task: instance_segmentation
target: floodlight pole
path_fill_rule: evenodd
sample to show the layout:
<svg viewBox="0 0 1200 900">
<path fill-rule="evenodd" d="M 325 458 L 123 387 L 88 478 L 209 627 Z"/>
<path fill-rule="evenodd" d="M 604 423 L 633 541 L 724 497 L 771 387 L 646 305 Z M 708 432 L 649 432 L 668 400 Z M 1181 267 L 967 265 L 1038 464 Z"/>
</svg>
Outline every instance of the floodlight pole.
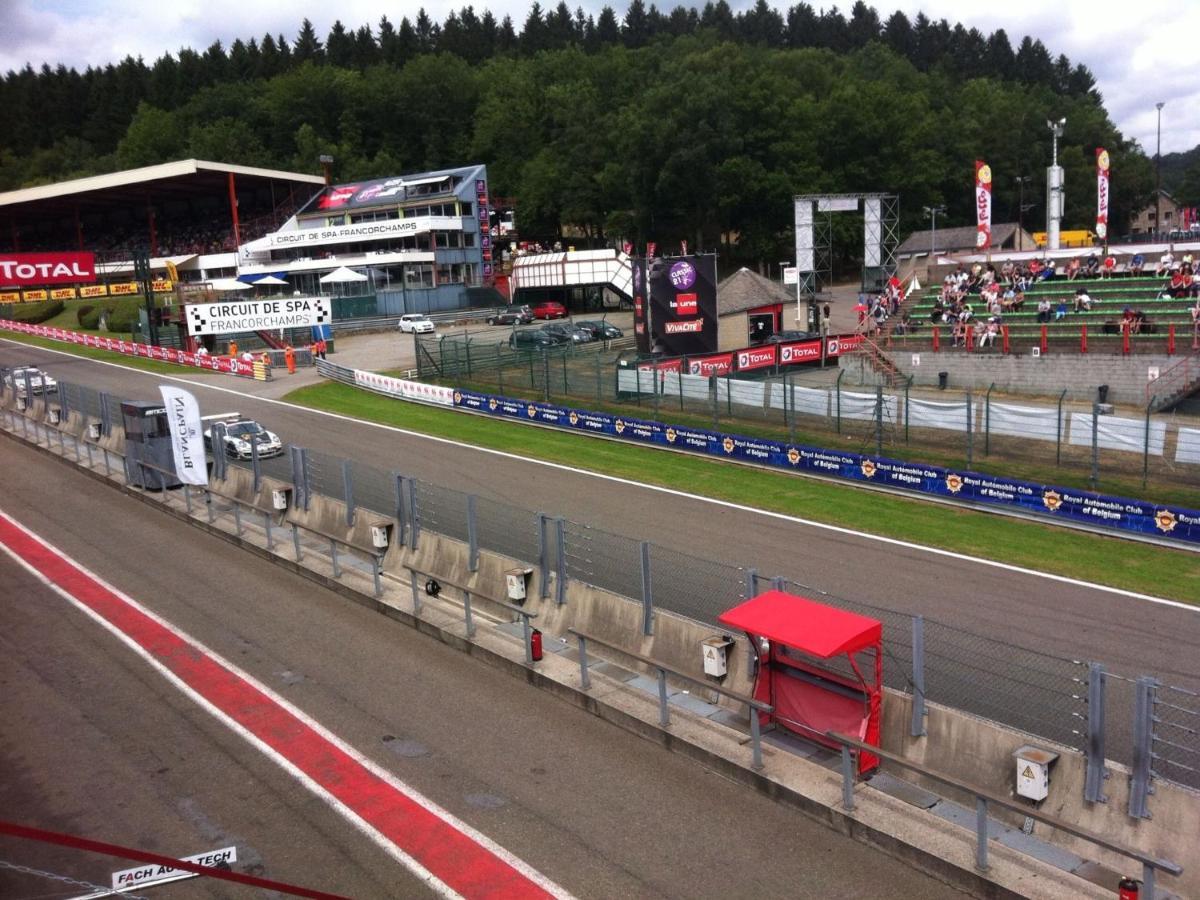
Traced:
<svg viewBox="0 0 1200 900">
<path fill-rule="evenodd" d="M 927 206 L 923 208 L 925 216 L 931 219 L 931 235 L 930 264 L 931 268 L 935 264 L 936 244 L 936 220 L 939 213 L 945 214 L 946 208 L 944 205 L 938 205 L 936 206 Z"/>
<path fill-rule="evenodd" d="M 1157 117 L 1157 136 L 1155 162 L 1156 180 L 1156 204 L 1155 234 L 1156 240 L 1161 230 L 1161 198 L 1162 194 L 1161 187 L 1161 112 L 1165 102 L 1161 101 L 1156 103 Z"/>
<path fill-rule="evenodd" d="M 1047 121 L 1047 125 L 1052 134 L 1052 165 L 1047 171 L 1047 249 L 1057 251 L 1060 247 L 1061 220 L 1064 206 L 1063 189 L 1063 173 L 1057 162 L 1057 141 L 1063 134 L 1066 121 L 1065 117 L 1057 121 Z"/>
</svg>

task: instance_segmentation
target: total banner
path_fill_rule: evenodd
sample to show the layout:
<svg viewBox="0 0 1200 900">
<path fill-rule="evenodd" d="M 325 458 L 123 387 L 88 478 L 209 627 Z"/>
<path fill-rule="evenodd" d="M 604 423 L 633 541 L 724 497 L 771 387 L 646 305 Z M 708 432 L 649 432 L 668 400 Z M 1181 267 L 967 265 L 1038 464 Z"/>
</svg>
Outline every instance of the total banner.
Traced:
<svg viewBox="0 0 1200 900">
<path fill-rule="evenodd" d="M 989 166 L 981 160 L 975 160 L 975 202 L 977 214 L 977 230 L 976 245 L 977 249 L 990 249 L 991 243 L 992 197 L 992 174 Z"/>
<path fill-rule="evenodd" d="M 197 354 L 177 349 L 148 345 L 120 339 L 98 336 L 41 325 L 4 320 L 0 320 L 0 330 L 28 334 L 53 340 L 101 349 L 122 354 L 236 375 L 264 380 L 269 376 L 266 371 L 256 374 L 254 363 L 227 357 Z"/>
<path fill-rule="evenodd" d="M 90 252 L 63 252 L 59 253 L 10 253 L 0 254 L 0 285 L 7 287 L 33 285 L 42 286 L 95 281 L 95 255 Z"/>
<path fill-rule="evenodd" d="M 761 464 L 787 470 L 802 471 L 955 499 L 966 503 L 1020 510 L 1053 520 L 1058 519 L 1200 544 L 1200 511 L 1042 484 L 860 454 L 721 433 L 543 403 L 455 389 L 452 404 L 464 410 L 705 454 L 714 457 Z"/>
<path fill-rule="evenodd" d="M 1107 232 L 1109 205 L 1109 194 L 1110 160 L 1109 155 L 1104 148 L 1097 148 L 1096 153 L 1097 179 L 1097 214 L 1095 232 L 1097 236 L 1103 240 L 1107 238 Z"/>
</svg>

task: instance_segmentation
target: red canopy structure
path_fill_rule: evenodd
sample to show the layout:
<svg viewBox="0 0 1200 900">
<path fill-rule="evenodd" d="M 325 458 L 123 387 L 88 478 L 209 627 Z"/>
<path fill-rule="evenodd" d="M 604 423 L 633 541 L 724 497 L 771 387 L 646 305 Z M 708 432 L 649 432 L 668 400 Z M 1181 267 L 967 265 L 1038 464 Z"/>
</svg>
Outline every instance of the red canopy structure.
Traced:
<svg viewBox="0 0 1200 900">
<path fill-rule="evenodd" d="M 880 743 L 882 683 L 882 622 L 782 591 L 773 590 L 757 596 L 719 615 L 718 622 L 747 633 L 757 654 L 755 698 L 772 706 L 773 713 L 763 713 L 765 724 L 774 724 L 836 749 L 840 746 L 824 736 L 827 731 L 841 732 L 878 747 Z M 865 752 L 859 754 L 859 774 L 867 774 L 879 765 L 878 757 Z M 874 663 L 870 682 L 863 674 L 855 654 L 873 653 Z"/>
</svg>

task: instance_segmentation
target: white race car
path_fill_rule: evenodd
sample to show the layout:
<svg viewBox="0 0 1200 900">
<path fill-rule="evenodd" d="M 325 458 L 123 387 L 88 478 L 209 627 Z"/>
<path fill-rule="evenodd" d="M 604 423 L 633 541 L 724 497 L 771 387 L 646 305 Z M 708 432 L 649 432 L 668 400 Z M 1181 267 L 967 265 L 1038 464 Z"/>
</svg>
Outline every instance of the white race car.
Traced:
<svg viewBox="0 0 1200 900">
<path fill-rule="evenodd" d="M 252 441 L 257 445 L 259 458 L 266 458 L 282 455 L 284 451 L 283 445 L 279 437 L 252 420 L 240 420 L 225 423 L 225 433 L 223 439 L 225 453 L 227 457 L 246 460 L 253 459 Z M 213 448 L 213 426 L 204 431 L 205 448 L 211 452 Z"/>
<path fill-rule="evenodd" d="M 33 366 L 18 366 L 9 372 L 6 379 L 10 385 L 14 387 L 20 396 L 24 396 L 27 387 L 34 394 L 57 393 L 57 383 L 55 379 Z"/>
</svg>

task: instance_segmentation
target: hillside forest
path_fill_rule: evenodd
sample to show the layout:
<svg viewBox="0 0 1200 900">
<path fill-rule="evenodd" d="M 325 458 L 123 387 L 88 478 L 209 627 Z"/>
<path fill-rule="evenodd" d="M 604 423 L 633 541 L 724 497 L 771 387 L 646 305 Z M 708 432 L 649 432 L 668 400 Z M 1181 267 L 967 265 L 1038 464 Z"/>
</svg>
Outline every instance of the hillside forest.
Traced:
<svg viewBox="0 0 1200 900">
<path fill-rule="evenodd" d="M 1052 52 L 1040 40 L 894 12 L 885 18 L 860 1 L 846 15 L 800 3 L 780 13 L 764 1 L 736 14 L 725 1 L 666 12 L 634 0 L 621 16 L 607 6 L 598 16 L 534 3 L 521 24 L 466 7 L 435 23 L 422 10 L 414 20 L 335 26 L 322 37 L 306 19 L 293 39 L 281 35 L 244 36 L 200 50 L 183 48 L 150 62 L 129 58 L 103 67 L 27 66 L 0 79 L 0 191 L 189 157 L 306 172 L 318 171 L 318 156 L 330 153 L 340 182 L 484 161 L 494 196 L 515 198 L 522 234 L 557 235 L 567 228 L 598 241 L 620 236 L 666 244 L 681 239 L 746 260 L 782 259 L 791 245 L 791 197 L 798 193 L 884 191 L 901 195 L 902 231 L 927 227 L 922 207 L 945 204 L 944 226 L 973 224 L 973 163 L 982 158 L 994 170 L 994 222 L 1017 219 L 1018 176 L 1032 176 L 1024 190 L 1026 227 L 1043 229 L 1045 172 L 1052 149 L 1046 119 L 1068 119 L 1058 153 L 1066 171 L 1066 228 L 1089 228 L 1095 216 L 1095 149 L 1103 145 L 1112 155 L 1112 222 L 1123 224 L 1154 190 L 1153 161 L 1113 125 L 1088 68 Z"/>
</svg>

